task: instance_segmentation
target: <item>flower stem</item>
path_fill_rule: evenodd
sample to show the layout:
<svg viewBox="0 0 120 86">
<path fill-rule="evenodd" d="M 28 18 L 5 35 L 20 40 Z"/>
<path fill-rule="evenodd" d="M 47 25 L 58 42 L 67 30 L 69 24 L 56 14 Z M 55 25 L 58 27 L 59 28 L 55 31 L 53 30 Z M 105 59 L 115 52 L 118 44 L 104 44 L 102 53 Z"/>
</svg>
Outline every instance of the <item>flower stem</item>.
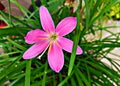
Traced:
<svg viewBox="0 0 120 86">
<path fill-rule="evenodd" d="M 46 62 L 44 72 L 42 83 L 42 86 L 45 86 L 46 79 L 47 71 L 48 62 Z"/>
<path fill-rule="evenodd" d="M 31 60 L 26 60 L 26 67 L 25 80 L 25 86 L 30 86 L 30 81 L 31 69 Z"/>
</svg>

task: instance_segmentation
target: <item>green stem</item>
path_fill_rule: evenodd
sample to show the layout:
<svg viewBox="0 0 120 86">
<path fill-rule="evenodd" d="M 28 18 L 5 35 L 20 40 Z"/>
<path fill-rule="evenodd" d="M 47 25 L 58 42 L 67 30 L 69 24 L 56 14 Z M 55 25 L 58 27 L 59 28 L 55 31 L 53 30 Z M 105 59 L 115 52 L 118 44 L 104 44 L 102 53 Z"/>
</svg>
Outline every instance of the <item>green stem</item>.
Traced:
<svg viewBox="0 0 120 86">
<path fill-rule="evenodd" d="M 48 66 L 47 61 L 45 65 L 44 76 L 43 77 L 42 86 L 45 86 L 46 78 L 47 72 L 47 68 Z"/>
<path fill-rule="evenodd" d="M 11 13 L 11 7 L 10 0 L 8 0 L 8 4 L 9 16 L 10 24 L 12 24 Z"/>
<path fill-rule="evenodd" d="M 26 67 L 25 80 L 25 86 L 30 86 L 30 81 L 31 69 L 31 60 L 26 60 Z"/>
</svg>

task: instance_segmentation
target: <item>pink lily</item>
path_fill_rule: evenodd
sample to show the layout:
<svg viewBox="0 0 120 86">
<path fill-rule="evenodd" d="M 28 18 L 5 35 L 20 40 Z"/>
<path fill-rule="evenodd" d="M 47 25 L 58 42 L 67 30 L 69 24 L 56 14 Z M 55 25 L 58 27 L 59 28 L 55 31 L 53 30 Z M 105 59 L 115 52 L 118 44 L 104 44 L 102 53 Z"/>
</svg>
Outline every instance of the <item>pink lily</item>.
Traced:
<svg viewBox="0 0 120 86">
<path fill-rule="evenodd" d="M 46 48 L 50 48 L 48 50 L 48 62 L 52 70 L 53 70 L 58 73 L 63 68 L 64 62 L 64 55 L 62 50 L 64 50 L 68 52 L 72 52 L 73 42 L 70 40 L 62 36 L 64 36 L 68 34 L 74 30 L 76 26 L 77 21 L 75 17 L 69 17 L 65 18 L 57 25 L 56 30 L 52 19 L 52 18 L 46 7 L 42 6 L 41 6 L 39 11 L 40 13 L 40 19 L 42 26 L 44 30 L 42 30 L 38 29 L 29 31 L 25 37 L 25 39 L 26 43 L 31 44 L 35 44 L 31 47 L 24 53 L 23 58 L 25 59 L 29 59 L 33 58 L 37 56 L 41 53 L 46 51 L 48 49 Z M 82 50 L 78 45 L 76 54 L 82 54 Z"/>
</svg>

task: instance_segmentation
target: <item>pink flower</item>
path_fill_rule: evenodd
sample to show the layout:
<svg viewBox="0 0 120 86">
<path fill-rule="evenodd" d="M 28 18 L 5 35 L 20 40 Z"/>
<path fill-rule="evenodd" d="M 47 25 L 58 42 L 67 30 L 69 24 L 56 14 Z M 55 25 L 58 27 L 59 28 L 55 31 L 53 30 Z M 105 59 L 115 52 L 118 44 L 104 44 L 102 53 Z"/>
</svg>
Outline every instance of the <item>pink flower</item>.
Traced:
<svg viewBox="0 0 120 86">
<path fill-rule="evenodd" d="M 58 73 L 63 68 L 64 62 L 64 55 L 62 50 L 64 50 L 68 52 L 72 52 L 73 42 L 70 40 L 62 36 L 64 36 L 68 34 L 74 30 L 76 26 L 77 21 L 75 17 L 68 17 L 63 19 L 56 27 L 56 30 L 53 22 L 53 21 L 50 14 L 47 9 L 43 6 L 41 6 L 40 9 L 40 19 L 42 26 L 44 30 L 42 30 L 38 29 L 29 31 L 25 37 L 25 39 L 26 43 L 31 44 L 35 44 L 31 47 L 24 53 L 23 58 L 25 59 L 29 59 L 33 58 L 37 56 L 41 53 L 46 51 L 48 49 L 46 48 L 50 48 L 48 50 L 48 62 L 52 70 L 53 70 Z M 78 45 L 76 54 L 82 54 L 82 50 Z"/>
</svg>

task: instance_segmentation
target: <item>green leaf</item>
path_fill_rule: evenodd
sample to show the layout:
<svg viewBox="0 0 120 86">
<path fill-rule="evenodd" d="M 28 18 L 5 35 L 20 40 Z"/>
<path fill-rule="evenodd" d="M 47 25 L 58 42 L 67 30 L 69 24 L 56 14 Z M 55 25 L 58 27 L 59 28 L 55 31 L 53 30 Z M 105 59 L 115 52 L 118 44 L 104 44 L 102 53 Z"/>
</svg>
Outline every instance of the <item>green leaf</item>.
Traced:
<svg viewBox="0 0 120 86">
<path fill-rule="evenodd" d="M 108 4 L 107 4 L 102 8 L 97 16 L 93 17 L 93 19 L 91 19 L 90 24 L 91 26 L 95 21 L 96 20 L 99 18 L 106 12 L 113 6 L 120 1 L 118 0 L 113 0 Z"/>
<path fill-rule="evenodd" d="M 26 60 L 26 67 L 25 80 L 25 86 L 30 86 L 30 81 L 31 69 L 31 60 Z"/>
<path fill-rule="evenodd" d="M 34 0 L 31 0 L 33 8 L 34 8 L 35 11 L 36 9 L 36 4 Z"/>
<path fill-rule="evenodd" d="M 45 68 L 43 78 L 42 82 L 42 86 L 45 86 L 46 79 L 47 69 L 48 63 L 46 61 Z"/>
<path fill-rule="evenodd" d="M 78 69 L 76 69 L 76 72 L 79 74 L 77 75 L 81 77 L 83 82 L 84 82 L 86 86 L 91 86 L 90 83 L 90 81 L 89 83 L 85 76 L 86 75 L 82 74 L 82 72 Z"/>
<path fill-rule="evenodd" d="M 26 48 L 19 44 L 15 42 L 9 38 L 7 38 L 7 40 L 18 48 L 22 50 L 26 50 Z"/>
<path fill-rule="evenodd" d="M 80 16 L 79 10 L 77 13 L 77 23 L 76 32 L 75 30 L 76 34 L 74 36 L 74 42 L 72 51 L 71 55 L 70 60 L 68 71 L 68 77 L 71 73 L 73 68 L 76 55 L 76 50 L 78 45 L 80 34 L 80 19 L 81 21 Z"/>
<path fill-rule="evenodd" d="M 65 0 L 50 0 L 52 1 L 48 2 L 49 7 L 48 8 L 50 12 L 50 13 L 54 13 L 58 11 L 61 7 Z"/>
</svg>

